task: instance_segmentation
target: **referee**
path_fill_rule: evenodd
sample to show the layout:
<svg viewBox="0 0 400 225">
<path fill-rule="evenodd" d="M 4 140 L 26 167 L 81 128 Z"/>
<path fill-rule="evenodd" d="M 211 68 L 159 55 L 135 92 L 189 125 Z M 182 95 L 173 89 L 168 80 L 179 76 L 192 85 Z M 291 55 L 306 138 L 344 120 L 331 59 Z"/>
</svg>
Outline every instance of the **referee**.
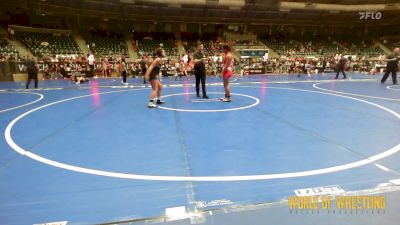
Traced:
<svg viewBox="0 0 400 225">
<path fill-rule="evenodd" d="M 200 97 L 200 82 L 201 80 L 202 88 L 202 97 L 205 98 L 209 98 L 206 93 L 206 84 L 205 86 L 206 80 L 206 73 L 205 64 L 203 60 L 205 57 L 204 52 L 204 48 L 203 44 L 199 43 L 197 46 L 197 52 L 193 55 L 194 61 L 194 67 L 196 82 L 196 89 L 197 97 Z"/>
<path fill-rule="evenodd" d="M 388 77 L 390 73 L 392 73 L 392 77 L 393 85 L 397 85 L 397 75 L 399 60 L 400 52 L 400 48 L 395 48 L 393 51 L 393 53 L 387 56 L 385 61 L 387 61 L 386 71 L 384 75 L 381 80 L 382 85 L 386 80 Z"/>
<path fill-rule="evenodd" d="M 343 75 L 343 79 L 346 79 L 345 67 L 347 62 L 347 60 L 344 56 L 340 56 L 342 57 L 340 58 L 338 64 L 336 77 L 333 79 L 338 79 L 339 74 L 341 71 Z"/>
<path fill-rule="evenodd" d="M 28 76 L 26 84 L 26 89 L 29 89 L 29 86 L 32 79 L 34 79 L 34 87 L 37 88 L 38 86 L 38 72 L 39 68 L 35 60 L 29 53 L 25 62 L 25 66 L 28 74 Z"/>
</svg>

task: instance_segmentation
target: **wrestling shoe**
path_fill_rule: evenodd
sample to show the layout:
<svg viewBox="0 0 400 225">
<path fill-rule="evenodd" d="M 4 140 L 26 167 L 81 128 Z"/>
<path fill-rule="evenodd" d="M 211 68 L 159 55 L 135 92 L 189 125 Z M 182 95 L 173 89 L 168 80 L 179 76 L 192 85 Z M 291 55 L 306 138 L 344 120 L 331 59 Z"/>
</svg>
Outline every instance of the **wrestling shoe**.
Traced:
<svg viewBox="0 0 400 225">
<path fill-rule="evenodd" d="M 226 97 L 219 99 L 223 102 L 231 102 L 231 99 L 227 97 Z"/>
<path fill-rule="evenodd" d="M 152 102 L 149 102 L 148 107 L 149 108 L 155 108 L 158 106 Z"/>
<path fill-rule="evenodd" d="M 165 101 L 158 99 L 160 100 L 157 100 L 156 104 L 160 105 L 158 104 L 164 104 L 165 102 Z"/>
</svg>

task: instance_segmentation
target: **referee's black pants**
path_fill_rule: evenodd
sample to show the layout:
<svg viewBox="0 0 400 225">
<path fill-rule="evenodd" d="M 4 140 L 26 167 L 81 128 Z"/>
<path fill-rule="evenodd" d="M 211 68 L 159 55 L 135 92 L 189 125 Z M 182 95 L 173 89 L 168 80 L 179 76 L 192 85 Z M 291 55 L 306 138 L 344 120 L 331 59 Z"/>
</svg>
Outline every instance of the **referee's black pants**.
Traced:
<svg viewBox="0 0 400 225">
<path fill-rule="evenodd" d="M 36 71 L 34 71 L 28 70 L 27 73 L 28 71 L 28 76 L 26 84 L 26 89 L 29 89 L 29 86 L 32 79 L 34 79 L 34 87 L 37 88 L 38 86 L 38 75 Z"/>
<path fill-rule="evenodd" d="M 123 83 L 126 83 L 127 79 L 127 71 L 122 71 L 122 75 Z"/>
<path fill-rule="evenodd" d="M 202 86 L 202 91 L 203 97 L 206 96 L 207 96 L 206 91 L 206 75 L 204 71 L 195 71 L 196 85 L 196 92 L 199 97 L 200 89 L 200 81 Z"/>
<path fill-rule="evenodd" d="M 397 68 L 392 67 L 388 67 L 387 66 L 386 71 L 384 75 L 381 80 L 381 83 L 384 83 L 387 79 L 390 73 L 392 73 L 392 78 L 393 84 L 397 84 Z"/>
<path fill-rule="evenodd" d="M 339 67 L 337 71 L 337 73 L 335 79 L 337 79 L 339 75 L 340 72 L 342 72 L 343 76 L 343 78 L 346 78 L 346 73 L 345 75 L 344 67 Z"/>
</svg>

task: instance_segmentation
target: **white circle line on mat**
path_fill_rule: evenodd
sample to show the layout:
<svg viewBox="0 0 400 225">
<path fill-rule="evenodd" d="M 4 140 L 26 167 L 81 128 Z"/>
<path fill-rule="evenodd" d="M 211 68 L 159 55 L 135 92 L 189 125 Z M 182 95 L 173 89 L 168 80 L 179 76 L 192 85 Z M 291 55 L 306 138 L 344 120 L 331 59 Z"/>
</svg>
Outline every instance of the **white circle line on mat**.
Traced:
<svg viewBox="0 0 400 225">
<path fill-rule="evenodd" d="M 10 147 L 17 152 L 30 158 L 49 165 L 77 172 L 95 175 L 127 179 L 163 181 L 192 181 L 215 182 L 238 181 L 261 180 L 277 179 L 301 177 L 324 174 L 336 172 L 354 168 L 369 164 L 394 154 L 400 151 L 400 144 L 399 144 L 380 153 L 358 161 L 346 164 L 319 169 L 293 172 L 283 173 L 252 175 L 226 176 L 164 176 L 150 175 L 132 174 L 106 171 L 87 168 L 70 165 L 45 158 L 23 149 L 15 143 L 11 136 L 11 132 L 12 128 L 19 120 L 33 112 L 46 107 L 63 102 L 69 101 L 75 99 L 96 95 L 127 91 L 127 90 L 106 92 L 81 96 L 62 100 L 45 105 L 31 110 L 20 115 L 9 123 L 5 131 L 5 138 Z M 297 91 L 322 94 L 327 95 L 340 97 L 365 103 L 379 108 L 390 113 L 398 119 L 400 120 L 400 115 L 392 110 L 380 105 L 364 100 L 352 97 L 331 93 L 301 89 L 289 88 L 267 87 L 270 89 L 276 89 Z M 256 89 L 261 87 L 252 87 Z M 142 89 L 133 89 L 137 91 Z"/>
<path fill-rule="evenodd" d="M 320 83 L 316 83 L 312 85 L 316 89 L 329 92 L 341 94 L 350 95 L 354 96 L 370 98 L 377 99 L 385 100 L 396 101 L 400 101 L 400 99 L 396 99 L 390 98 L 381 97 L 366 95 L 356 94 L 347 92 L 343 92 L 337 91 L 326 89 L 319 87 L 318 88 L 318 84 L 322 84 Z"/>
<path fill-rule="evenodd" d="M 245 109 L 253 107 L 259 104 L 260 100 L 258 98 L 251 96 L 243 94 L 235 93 L 231 93 L 231 95 L 247 97 L 252 99 L 256 101 L 252 104 L 245 106 L 233 108 L 223 109 L 186 109 L 174 108 L 162 106 L 159 105 L 158 108 L 167 110 L 183 112 L 194 112 L 201 113 L 201 112 L 205 113 L 222 112 L 229 111 L 233 111 Z M 172 94 L 163 96 L 163 98 L 182 95 L 193 95 L 196 93 L 178 93 L 176 94 Z M 208 92 L 211 94 L 224 94 L 221 92 Z M 227 103 L 221 102 L 221 104 L 229 104 L 231 103 Z"/>
<path fill-rule="evenodd" d="M 394 89 L 395 85 L 391 86 L 387 86 L 386 88 L 391 90 L 400 91 L 400 89 L 396 88 L 395 87 Z"/>
<path fill-rule="evenodd" d="M 29 92 L 0 92 L 0 93 L 4 94 L 9 93 L 26 94 L 31 94 L 40 96 L 39 97 L 39 98 L 31 102 L 21 105 L 6 109 L 0 110 L 0 113 L 9 111 L 20 108 L 33 104 L 42 100 L 44 97 L 43 95 L 39 93 Z"/>
</svg>

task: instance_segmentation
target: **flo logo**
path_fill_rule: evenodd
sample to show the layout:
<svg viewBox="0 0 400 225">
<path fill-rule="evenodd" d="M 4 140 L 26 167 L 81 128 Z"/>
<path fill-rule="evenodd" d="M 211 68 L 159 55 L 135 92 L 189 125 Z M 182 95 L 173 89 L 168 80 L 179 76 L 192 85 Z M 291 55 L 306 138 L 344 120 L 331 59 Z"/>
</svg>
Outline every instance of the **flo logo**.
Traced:
<svg viewBox="0 0 400 225">
<path fill-rule="evenodd" d="M 380 12 L 359 12 L 360 18 L 360 20 L 366 20 L 370 19 L 375 20 L 380 20 L 382 17 L 382 13 Z"/>
</svg>

